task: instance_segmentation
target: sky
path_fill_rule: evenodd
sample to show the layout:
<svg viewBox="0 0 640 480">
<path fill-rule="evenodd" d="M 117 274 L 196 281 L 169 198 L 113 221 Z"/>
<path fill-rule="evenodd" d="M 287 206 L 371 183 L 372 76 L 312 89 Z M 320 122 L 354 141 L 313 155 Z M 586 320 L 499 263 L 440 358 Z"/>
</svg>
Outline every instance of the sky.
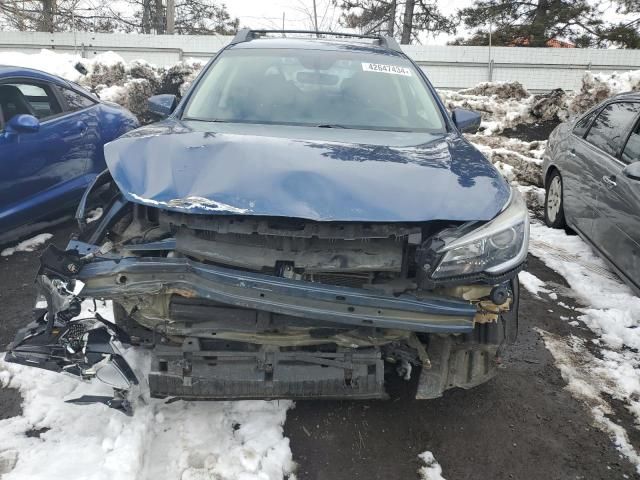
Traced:
<svg viewBox="0 0 640 480">
<path fill-rule="evenodd" d="M 283 12 L 285 17 L 285 29 L 312 29 L 312 19 L 313 5 L 312 0 L 225 0 L 227 8 L 232 17 L 239 17 L 241 26 L 255 28 L 268 28 L 281 29 L 283 22 Z M 338 9 L 331 6 L 331 0 L 316 0 L 317 4 L 319 29 L 324 30 L 330 25 L 337 25 L 340 13 Z M 473 0 L 448 0 L 439 2 L 441 11 L 447 15 L 453 15 L 457 9 L 473 4 Z M 455 37 L 447 35 L 429 36 L 421 38 L 422 44 L 443 45 Z"/>
</svg>

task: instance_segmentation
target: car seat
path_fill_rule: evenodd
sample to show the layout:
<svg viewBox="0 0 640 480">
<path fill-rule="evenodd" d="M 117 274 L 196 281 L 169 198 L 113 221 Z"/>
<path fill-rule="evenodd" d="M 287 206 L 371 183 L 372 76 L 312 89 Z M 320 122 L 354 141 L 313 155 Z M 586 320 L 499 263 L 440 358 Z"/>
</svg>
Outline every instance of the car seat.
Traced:
<svg viewBox="0 0 640 480">
<path fill-rule="evenodd" d="M 11 85 L 0 85 L 0 112 L 2 113 L 4 122 L 7 123 L 14 116 L 20 114 L 25 114 L 34 115 L 34 111 L 29 103 L 18 87 Z"/>
</svg>

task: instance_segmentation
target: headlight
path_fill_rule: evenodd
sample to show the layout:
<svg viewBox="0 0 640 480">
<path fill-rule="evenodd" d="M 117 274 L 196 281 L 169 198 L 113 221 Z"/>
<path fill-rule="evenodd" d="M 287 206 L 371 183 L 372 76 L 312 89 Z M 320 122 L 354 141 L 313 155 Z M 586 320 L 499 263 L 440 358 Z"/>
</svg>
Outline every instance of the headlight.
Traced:
<svg viewBox="0 0 640 480">
<path fill-rule="evenodd" d="M 436 254 L 440 260 L 430 276 L 435 279 L 473 274 L 485 272 L 496 275 L 507 271 L 517 266 L 525 260 L 527 254 L 529 237 L 529 217 L 526 205 L 521 195 L 516 189 L 512 189 L 511 198 L 506 208 L 495 218 L 479 227 L 474 223 L 462 225 L 462 227 L 444 230 L 438 234 L 436 241 L 431 244 L 437 248 Z M 425 264 L 425 269 L 430 270 L 429 266 Z"/>
</svg>

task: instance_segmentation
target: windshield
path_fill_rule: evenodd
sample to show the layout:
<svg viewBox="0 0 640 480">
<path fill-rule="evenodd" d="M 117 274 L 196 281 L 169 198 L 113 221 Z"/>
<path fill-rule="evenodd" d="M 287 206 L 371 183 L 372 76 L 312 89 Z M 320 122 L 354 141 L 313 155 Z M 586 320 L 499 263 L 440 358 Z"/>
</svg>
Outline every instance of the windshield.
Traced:
<svg viewBox="0 0 640 480">
<path fill-rule="evenodd" d="M 184 119 L 225 122 L 276 124 L 380 130 L 441 132 L 445 130 L 444 120 L 430 92 L 411 63 L 406 59 L 360 52 L 341 52 L 322 50 L 277 49 L 226 50 L 200 81 L 183 114 Z"/>
</svg>

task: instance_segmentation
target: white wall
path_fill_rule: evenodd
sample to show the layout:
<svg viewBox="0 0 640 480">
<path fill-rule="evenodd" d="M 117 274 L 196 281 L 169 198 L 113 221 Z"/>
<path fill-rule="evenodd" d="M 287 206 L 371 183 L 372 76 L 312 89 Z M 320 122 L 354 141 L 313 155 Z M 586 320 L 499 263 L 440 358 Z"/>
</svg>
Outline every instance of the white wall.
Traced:
<svg viewBox="0 0 640 480">
<path fill-rule="evenodd" d="M 566 90 L 579 89 L 583 71 L 604 72 L 640 70 L 640 50 L 565 49 L 493 47 L 490 52 L 488 47 L 426 46 L 403 46 L 406 53 L 422 66 L 436 87 L 456 89 L 470 87 L 480 82 L 491 79 L 495 81 L 518 81 L 531 91 L 545 91 L 560 87 Z M 127 60 L 142 59 L 158 65 L 170 65 L 184 58 L 208 59 L 232 38 L 227 36 L 173 36 L 77 33 L 0 32 L 0 50 L 18 51 L 31 53 L 47 48 L 66 53 L 77 53 L 87 58 L 109 50 L 115 51 Z"/>
</svg>

